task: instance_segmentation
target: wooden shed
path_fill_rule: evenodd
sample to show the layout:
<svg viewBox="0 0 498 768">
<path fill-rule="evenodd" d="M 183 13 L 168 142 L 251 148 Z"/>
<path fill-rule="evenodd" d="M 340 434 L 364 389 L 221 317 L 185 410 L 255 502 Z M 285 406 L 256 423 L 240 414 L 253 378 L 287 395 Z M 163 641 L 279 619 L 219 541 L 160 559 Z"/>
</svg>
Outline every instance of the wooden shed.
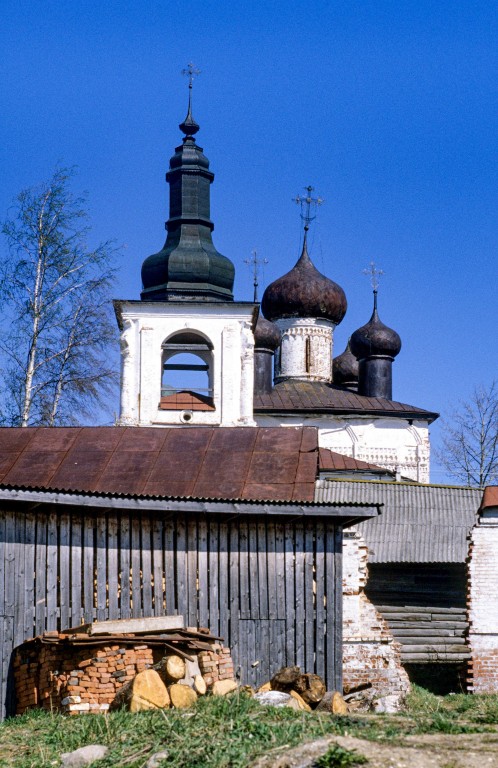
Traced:
<svg viewBox="0 0 498 768">
<path fill-rule="evenodd" d="M 436 691 L 456 690 L 464 683 L 469 651 L 466 640 L 468 625 L 466 604 L 467 598 L 466 562 L 468 551 L 468 535 L 475 522 L 482 493 L 479 489 L 410 483 L 367 481 L 342 481 L 335 478 L 320 480 L 315 498 L 321 502 L 337 503 L 346 499 L 351 502 L 376 503 L 383 504 L 381 516 L 361 523 L 358 527 L 368 546 L 369 578 L 365 592 L 388 622 L 395 638 L 401 643 L 401 659 L 412 680 Z"/>
<path fill-rule="evenodd" d="M 310 428 L 190 428 L 181 430 L 145 428 L 0 429 L 1 476 L 0 481 L 0 634 L 1 652 L 0 699 L 2 716 L 12 711 L 11 657 L 13 648 L 35 635 L 92 621 L 169 614 L 181 614 L 189 626 L 208 626 L 213 634 L 222 636 L 230 647 L 242 681 L 257 685 L 282 665 L 295 664 L 324 676 L 329 687 L 341 689 L 342 569 L 342 528 L 378 513 L 377 503 L 321 503 L 313 500 L 318 464 L 317 430 Z"/>
</svg>

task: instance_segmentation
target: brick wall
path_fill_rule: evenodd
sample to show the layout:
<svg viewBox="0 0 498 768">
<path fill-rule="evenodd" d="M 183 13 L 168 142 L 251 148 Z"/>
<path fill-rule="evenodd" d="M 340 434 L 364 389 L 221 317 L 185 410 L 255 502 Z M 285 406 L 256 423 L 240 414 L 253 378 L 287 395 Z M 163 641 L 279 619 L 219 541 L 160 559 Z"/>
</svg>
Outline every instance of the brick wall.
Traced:
<svg viewBox="0 0 498 768">
<path fill-rule="evenodd" d="M 471 657 L 469 664 L 468 691 L 475 693 L 498 693 L 498 507 L 482 510 L 478 522 L 471 531 L 468 564 L 468 607 L 469 629 L 468 639 Z"/>
<path fill-rule="evenodd" d="M 387 700 L 389 710 L 398 708 L 409 690 L 410 686 L 407 674 L 401 664 L 400 655 L 400 646 L 394 639 L 387 623 L 366 596 L 364 590 L 367 580 L 367 565 L 368 549 L 363 539 L 358 532 L 353 529 L 344 533 L 343 564 L 343 672 L 345 692 L 364 684 L 370 683 L 373 690 L 374 698 Z"/>
</svg>

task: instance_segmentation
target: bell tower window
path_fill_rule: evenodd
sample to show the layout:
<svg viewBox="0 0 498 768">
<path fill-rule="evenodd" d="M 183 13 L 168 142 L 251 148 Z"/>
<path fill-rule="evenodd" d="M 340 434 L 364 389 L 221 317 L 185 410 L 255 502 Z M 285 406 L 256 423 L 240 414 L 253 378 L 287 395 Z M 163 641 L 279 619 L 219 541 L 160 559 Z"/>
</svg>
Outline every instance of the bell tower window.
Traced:
<svg viewBox="0 0 498 768">
<path fill-rule="evenodd" d="M 211 342 L 199 333 L 189 331 L 175 334 L 167 339 L 162 345 L 162 373 L 160 409 L 164 410 L 215 411 L 213 397 L 213 358 Z"/>
</svg>

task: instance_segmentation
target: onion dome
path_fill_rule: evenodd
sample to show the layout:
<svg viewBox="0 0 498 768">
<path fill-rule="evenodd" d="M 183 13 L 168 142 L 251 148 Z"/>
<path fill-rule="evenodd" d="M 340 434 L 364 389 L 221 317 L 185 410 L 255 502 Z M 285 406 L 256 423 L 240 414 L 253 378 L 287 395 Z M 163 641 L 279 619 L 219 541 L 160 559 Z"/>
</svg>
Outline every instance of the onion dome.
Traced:
<svg viewBox="0 0 498 768">
<path fill-rule="evenodd" d="M 185 135 L 181 145 L 175 149 L 166 178 L 170 188 L 169 218 L 166 224 L 167 238 L 162 250 L 146 259 L 142 266 L 142 300 L 182 301 L 187 300 L 210 301 L 233 301 L 234 264 L 217 251 L 212 240 L 214 225 L 210 219 L 210 186 L 215 176 L 209 169 L 209 161 L 195 141 L 194 135 L 200 128 L 192 116 L 190 90 L 187 116 L 179 127 Z"/>
<path fill-rule="evenodd" d="M 358 383 L 359 373 L 359 365 L 357 360 L 351 351 L 349 340 L 347 346 L 344 352 L 333 360 L 333 375 L 332 379 L 334 384 L 347 387 L 356 387 Z"/>
<path fill-rule="evenodd" d="M 293 269 L 269 285 L 264 292 L 261 305 L 264 316 L 269 320 L 292 317 L 311 318 L 323 318 L 336 324 L 340 323 L 346 313 L 347 303 L 345 293 L 341 287 L 318 271 L 310 259 L 307 249 L 307 227 L 306 225 L 302 254 Z"/>
<path fill-rule="evenodd" d="M 255 349 L 264 349 L 274 351 L 279 347 L 281 340 L 281 334 L 277 326 L 273 323 L 267 320 L 260 314 L 256 326 L 254 334 L 255 344 Z"/>
<path fill-rule="evenodd" d="M 371 357 L 380 356 L 393 358 L 397 356 L 401 348 L 401 339 L 397 332 L 383 324 L 379 318 L 377 310 L 377 291 L 374 289 L 374 307 L 372 315 L 368 323 L 357 330 L 352 334 L 350 342 L 351 350 L 354 356 L 360 361 Z"/>
</svg>

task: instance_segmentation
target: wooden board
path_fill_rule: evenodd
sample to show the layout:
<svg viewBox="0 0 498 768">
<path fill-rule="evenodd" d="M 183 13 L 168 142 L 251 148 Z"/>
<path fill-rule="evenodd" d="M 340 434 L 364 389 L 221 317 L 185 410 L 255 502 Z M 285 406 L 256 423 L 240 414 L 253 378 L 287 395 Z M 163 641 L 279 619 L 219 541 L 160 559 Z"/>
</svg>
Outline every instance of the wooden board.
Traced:
<svg viewBox="0 0 498 768">
<path fill-rule="evenodd" d="M 183 617 L 174 615 L 169 616 L 129 619 L 96 622 L 78 627 L 78 632 L 85 632 L 90 635 L 105 635 L 134 633 L 135 634 L 152 634 L 161 632 L 172 629 L 183 629 L 185 625 Z"/>
</svg>

